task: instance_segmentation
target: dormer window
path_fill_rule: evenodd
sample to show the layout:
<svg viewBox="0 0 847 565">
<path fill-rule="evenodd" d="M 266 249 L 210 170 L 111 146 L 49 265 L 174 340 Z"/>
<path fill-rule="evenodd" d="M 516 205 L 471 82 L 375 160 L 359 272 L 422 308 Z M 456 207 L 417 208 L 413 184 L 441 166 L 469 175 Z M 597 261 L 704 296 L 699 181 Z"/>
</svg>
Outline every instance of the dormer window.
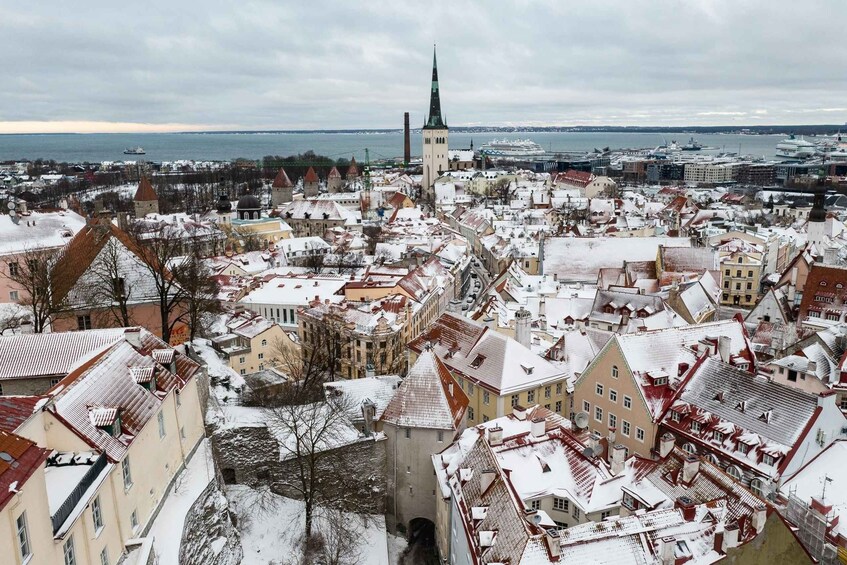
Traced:
<svg viewBox="0 0 847 565">
<path fill-rule="evenodd" d="M 479 368 L 482 364 L 486 358 L 484 355 L 478 354 L 476 356 L 470 364 L 471 368 Z"/>
<path fill-rule="evenodd" d="M 521 366 L 527 375 L 529 375 L 533 374 L 534 368 L 535 367 L 531 365 L 521 364 Z"/>
<path fill-rule="evenodd" d="M 690 427 L 691 431 L 694 432 L 699 432 L 701 429 L 701 423 L 697 421 L 692 421 Z"/>
<path fill-rule="evenodd" d="M 96 406 L 98 407 L 89 407 L 89 419 L 94 426 L 113 437 L 118 437 L 121 433 L 121 425 L 119 409 L 114 407 Z"/>
<path fill-rule="evenodd" d="M 717 430 L 713 431 L 713 439 L 719 443 L 723 442 L 724 438 L 724 434 L 721 432 Z"/>
<path fill-rule="evenodd" d="M 156 381 L 154 367 L 150 367 L 134 367 L 130 368 L 130 374 L 134 381 L 139 385 L 151 392 L 156 392 Z"/>
<path fill-rule="evenodd" d="M 766 465 L 771 466 L 775 463 L 775 459 L 772 455 L 765 453 L 762 457 L 762 463 Z"/>
<path fill-rule="evenodd" d="M 671 411 L 671 421 L 679 423 L 681 420 L 681 415 L 680 413 L 675 411 Z"/>
</svg>

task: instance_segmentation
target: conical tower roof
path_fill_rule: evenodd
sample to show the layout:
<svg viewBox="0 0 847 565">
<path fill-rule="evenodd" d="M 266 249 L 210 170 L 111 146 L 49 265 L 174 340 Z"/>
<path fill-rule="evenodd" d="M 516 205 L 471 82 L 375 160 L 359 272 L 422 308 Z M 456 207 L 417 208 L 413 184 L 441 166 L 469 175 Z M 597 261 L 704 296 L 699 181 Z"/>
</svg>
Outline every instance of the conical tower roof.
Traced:
<svg viewBox="0 0 847 565">
<path fill-rule="evenodd" d="M 431 88 L 431 94 L 429 114 L 428 119 L 423 129 L 446 129 L 447 127 L 444 121 L 441 113 L 440 96 L 437 67 L 436 53 L 434 46 L 433 57 L 433 64 Z"/>
<path fill-rule="evenodd" d="M 319 178 L 313 167 L 309 167 L 309 168 L 304 178 L 305 183 L 306 182 L 319 182 Z"/>
<path fill-rule="evenodd" d="M 281 166 L 272 184 L 272 188 L 289 188 L 293 186 L 293 184 L 285 171 Z"/>
<path fill-rule="evenodd" d="M 327 178 L 332 179 L 337 178 L 341 178 L 341 174 L 335 166 L 333 166 L 329 173 Z"/>
<path fill-rule="evenodd" d="M 348 168 L 347 172 L 347 176 L 357 176 L 360 174 L 359 173 L 355 157 L 352 157 L 350 165 Z"/>
<path fill-rule="evenodd" d="M 158 197 L 150 182 L 145 175 L 143 176 L 140 181 L 134 197 L 134 201 L 141 202 L 158 201 Z"/>
</svg>

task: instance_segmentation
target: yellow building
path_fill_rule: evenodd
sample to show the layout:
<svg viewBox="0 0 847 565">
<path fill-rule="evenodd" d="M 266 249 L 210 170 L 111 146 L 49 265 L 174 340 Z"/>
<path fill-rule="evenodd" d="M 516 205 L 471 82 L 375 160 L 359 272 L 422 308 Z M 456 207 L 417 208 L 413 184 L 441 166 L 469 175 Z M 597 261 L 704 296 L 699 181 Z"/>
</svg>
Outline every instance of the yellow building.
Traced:
<svg viewBox="0 0 847 565">
<path fill-rule="evenodd" d="M 201 367 L 145 330 L 131 329 L 73 332 L 72 343 L 64 336 L 62 356 L 27 356 L 26 352 L 57 351 L 55 334 L 0 338 L 0 349 L 10 366 L 31 369 L 30 359 L 38 359 L 42 370 L 55 373 L 57 366 L 67 375 L 43 398 L 2 396 L 2 412 L 18 416 L 4 421 L 16 434 L 53 453 L 26 480 L 7 492 L 14 493 L 0 514 L 0 548 L 16 548 L 4 553 L 4 563 L 35 565 L 68 563 L 97 565 L 116 563 L 127 548 L 127 540 L 145 536 L 180 470 L 184 467 L 205 434 L 197 380 L 202 377 Z"/>
<path fill-rule="evenodd" d="M 430 343 L 435 353 L 448 369 L 457 383 L 465 392 L 469 400 L 467 416 L 469 426 L 511 413 L 514 406 L 533 406 L 538 404 L 560 415 L 569 415 L 569 402 L 567 388 L 568 372 L 536 354 L 517 341 L 484 325 L 451 313 L 444 313 L 421 335 L 408 345 L 414 357 Z"/>
<path fill-rule="evenodd" d="M 717 247 L 721 272 L 721 286 L 722 292 L 721 303 L 725 305 L 741 306 L 751 308 L 758 302 L 760 295 L 761 281 L 765 264 L 765 251 L 762 246 L 738 239 L 733 239 L 722 244 Z"/>
<path fill-rule="evenodd" d="M 262 371 L 278 364 L 283 349 L 298 352 L 300 348 L 279 325 L 249 310 L 241 310 L 232 314 L 226 322 L 228 333 L 212 338 L 211 342 L 213 347 L 222 354 L 229 367 L 241 375 Z"/>
</svg>

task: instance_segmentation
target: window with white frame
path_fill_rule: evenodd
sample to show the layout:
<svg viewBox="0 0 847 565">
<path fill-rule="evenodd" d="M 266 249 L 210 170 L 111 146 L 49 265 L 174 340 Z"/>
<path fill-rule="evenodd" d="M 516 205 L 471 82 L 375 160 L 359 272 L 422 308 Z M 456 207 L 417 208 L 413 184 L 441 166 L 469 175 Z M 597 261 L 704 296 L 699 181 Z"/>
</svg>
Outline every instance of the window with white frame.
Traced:
<svg viewBox="0 0 847 565">
<path fill-rule="evenodd" d="M 602 384 L 598 383 L 596 385 L 595 391 L 597 395 L 602 396 L 603 396 L 604 392 L 604 388 Z"/>
<path fill-rule="evenodd" d="M 631 432 L 631 428 L 629 422 L 625 420 L 622 420 L 622 425 L 621 429 L 622 433 L 624 436 L 629 437 Z"/>
<path fill-rule="evenodd" d="M 617 418 L 615 414 L 609 413 L 608 416 L 608 424 L 610 428 L 616 428 L 617 426 Z"/>
<path fill-rule="evenodd" d="M 599 422 L 603 422 L 603 411 L 601 407 L 597 406 L 595 408 L 595 420 Z"/>
<path fill-rule="evenodd" d="M 102 511 L 99 494 L 93 499 L 91 506 L 92 518 L 94 526 L 95 531 L 98 531 L 103 528 L 103 524 Z"/>
<path fill-rule="evenodd" d="M 609 397 L 610 401 L 615 402 L 617 402 L 617 391 L 610 389 L 609 392 Z"/>
<path fill-rule="evenodd" d="M 106 547 L 104 547 L 100 553 L 100 561 L 101 565 L 109 565 L 108 551 Z"/>
<path fill-rule="evenodd" d="M 683 451 L 690 454 L 696 454 L 697 452 L 696 448 L 693 444 L 689 443 L 685 443 L 682 447 Z"/>
<path fill-rule="evenodd" d="M 511 395 L 511 406 L 514 407 L 518 405 L 519 403 L 519 396 L 518 394 L 515 394 Z"/>
<path fill-rule="evenodd" d="M 541 501 L 540 499 L 538 499 L 530 501 L 530 508 L 533 510 L 539 510 Z"/>
<path fill-rule="evenodd" d="M 645 432 L 642 428 L 636 427 L 636 439 L 639 441 L 643 442 L 645 439 Z"/>
<path fill-rule="evenodd" d="M 575 519 L 579 520 L 581 515 L 580 509 L 575 505 L 573 509 L 573 511 L 572 515 Z"/>
<path fill-rule="evenodd" d="M 564 498 L 554 497 L 553 500 L 553 506 L 554 510 L 565 512 L 569 512 L 569 500 Z"/>
<path fill-rule="evenodd" d="M 738 481 L 742 479 L 743 474 L 739 468 L 733 465 L 729 465 L 726 470 L 727 475 Z"/>
<path fill-rule="evenodd" d="M 63 545 L 64 565 L 76 565 L 77 561 L 76 561 L 73 535 L 71 535 Z"/>
<path fill-rule="evenodd" d="M 585 413 L 590 413 L 590 404 L 588 401 L 584 400 L 583 403 L 583 411 L 587 412 Z"/>
<path fill-rule="evenodd" d="M 613 366 L 611 370 L 611 374 L 612 378 L 618 378 L 619 374 L 619 371 L 617 366 Z"/>
<path fill-rule="evenodd" d="M 129 456 L 127 455 L 122 462 L 122 475 L 123 479 L 124 487 L 127 491 L 132 485 L 132 480 L 131 473 Z"/>
<path fill-rule="evenodd" d="M 490 399 L 490 395 L 489 391 L 485 390 L 483 392 L 483 403 L 485 404 L 489 404 Z"/>
<path fill-rule="evenodd" d="M 262 347 L 266 347 L 268 342 L 266 341 L 268 340 L 265 339 L 261 340 L 261 345 Z"/>
<path fill-rule="evenodd" d="M 675 411 L 671 411 L 671 419 L 672 421 L 677 423 L 681 421 L 681 415 L 680 413 Z"/>
<path fill-rule="evenodd" d="M 690 427 L 691 431 L 694 432 L 699 432 L 701 429 L 701 423 L 697 421 L 692 421 Z"/>
<path fill-rule="evenodd" d="M 137 510 L 133 510 L 130 516 L 130 520 L 131 526 L 134 532 L 138 527 L 139 525 L 137 513 Z"/>
<path fill-rule="evenodd" d="M 775 459 L 772 455 L 765 453 L 764 453 L 762 457 L 762 463 L 766 465 L 770 466 L 774 464 Z"/>
<path fill-rule="evenodd" d="M 165 426 L 164 415 L 162 411 L 160 411 L 157 416 L 158 427 L 159 435 L 160 439 L 165 437 L 166 433 L 165 430 Z"/>
<path fill-rule="evenodd" d="M 16 520 L 17 539 L 21 558 L 21 561 L 25 561 L 32 554 L 26 516 L 26 512 L 23 512 Z"/>
<path fill-rule="evenodd" d="M 623 404 L 624 408 L 629 409 L 631 409 L 632 404 L 632 400 L 631 397 L 625 395 L 623 398 Z"/>
<path fill-rule="evenodd" d="M 535 399 L 535 390 L 530 390 L 528 391 L 527 392 L 527 399 L 528 403 L 534 403 Z"/>
</svg>

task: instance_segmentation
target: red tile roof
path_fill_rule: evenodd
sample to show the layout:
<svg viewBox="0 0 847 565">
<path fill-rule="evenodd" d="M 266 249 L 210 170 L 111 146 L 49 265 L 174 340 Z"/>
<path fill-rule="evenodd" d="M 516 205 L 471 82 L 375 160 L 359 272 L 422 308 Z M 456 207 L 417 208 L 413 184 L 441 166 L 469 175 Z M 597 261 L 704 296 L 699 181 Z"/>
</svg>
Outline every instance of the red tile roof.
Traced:
<svg viewBox="0 0 847 565">
<path fill-rule="evenodd" d="M 292 183 L 284 169 L 281 167 L 272 184 L 272 188 L 288 188 L 293 186 L 293 183 Z"/>
<path fill-rule="evenodd" d="M 328 175 L 328 178 L 341 178 L 341 174 L 335 166 L 333 166 Z"/>
<path fill-rule="evenodd" d="M 0 430 L 8 432 L 13 432 L 34 413 L 36 405 L 45 397 L 37 396 L 0 396 Z"/>
<path fill-rule="evenodd" d="M 313 167 L 309 167 L 309 168 L 304 178 L 305 183 L 306 182 L 318 182 L 319 178 Z"/>
<path fill-rule="evenodd" d="M 40 448 L 30 441 L 14 434 L 4 431 L 0 431 L 0 453 L 5 453 L 13 459 L 9 462 L 0 457 L 0 511 L 7 504 L 33 473 L 46 459 L 49 453 L 47 450 Z"/>
<path fill-rule="evenodd" d="M 806 319 L 810 310 L 819 312 L 822 319 L 825 315 L 822 310 L 840 315 L 847 311 L 847 306 L 838 304 L 847 296 L 847 269 L 840 267 L 824 266 L 816 263 L 811 266 L 803 291 L 803 296 L 797 320 L 802 321 Z M 842 300 L 828 303 L 815 301 L 816 295 L 827 295 L 827 293 L 834 293 L 842 297 Z"/>
<path fill-rule="evenodd" d="M 139 183 L 139 185 L 134 197 L 134 201 L 142 202 L 151 201 L 157 201 L 158 197 L 150 182 L 146 177 L 142 177 Z"/>
<path fill-rule="evenodd" d="M 355 157 L 354 156 L 351 160 L 351 164 L 348 168 L 347 173 L 348 176 L 359 176 L 359 173 L 355 159 Z"/>
</svg>

